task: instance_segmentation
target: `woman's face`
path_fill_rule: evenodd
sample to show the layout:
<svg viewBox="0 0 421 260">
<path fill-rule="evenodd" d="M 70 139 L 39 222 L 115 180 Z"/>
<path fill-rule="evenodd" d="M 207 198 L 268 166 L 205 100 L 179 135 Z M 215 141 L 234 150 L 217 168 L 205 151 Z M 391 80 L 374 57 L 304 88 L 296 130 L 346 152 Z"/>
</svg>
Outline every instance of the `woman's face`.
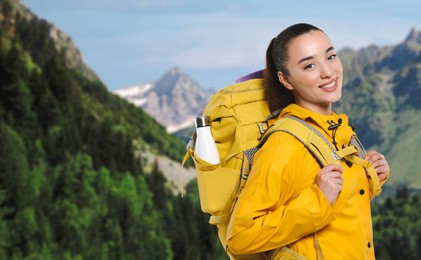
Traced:
<svg viewBox="0 0 421 260">
<path fill-rule="evenodd" d="M 294 39 L 290 43 L 288 50 L 288 60 L 286 66 L 289 72 L 287 76 L 280 72 L 278 74 L 279 79 L 284 86 L 293 91 L 296 104 L 321 114 L 331 114 L 331 109 L 332 103 L 339 101 L 341 97 L 343 71 L 343 67 L 329 38 L 322 32 L 317 30 L 313 30 Z"/>
</svg>

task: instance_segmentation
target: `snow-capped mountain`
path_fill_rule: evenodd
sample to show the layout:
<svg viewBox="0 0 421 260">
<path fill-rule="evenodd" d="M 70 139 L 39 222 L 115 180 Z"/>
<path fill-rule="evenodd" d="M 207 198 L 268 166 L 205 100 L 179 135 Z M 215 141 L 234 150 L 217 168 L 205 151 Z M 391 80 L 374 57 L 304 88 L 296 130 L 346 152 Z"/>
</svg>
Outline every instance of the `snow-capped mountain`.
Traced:
<svg viewBox="0 0 421 260">
<path fill-rule="evenodd" d="M 155 82 L 132 86 L 116 90 L 114 93 L 134 104 L 143 108 L 149 114 L 164 126 L 170 134 L 179 130 L 194 126 L 194 118 L 200 114 L 214 91 L 202 89 L 193 79 L 176 67 L 165 74 L 162 78 Z"/>
</svg>

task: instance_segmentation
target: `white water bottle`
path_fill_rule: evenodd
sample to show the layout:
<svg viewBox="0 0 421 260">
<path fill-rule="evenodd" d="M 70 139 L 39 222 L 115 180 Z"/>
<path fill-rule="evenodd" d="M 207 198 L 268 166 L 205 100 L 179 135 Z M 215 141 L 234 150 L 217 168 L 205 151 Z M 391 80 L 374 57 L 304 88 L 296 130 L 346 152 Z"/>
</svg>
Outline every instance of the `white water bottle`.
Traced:
<svg viewBox="0 0 421 260">
<path fill-rule="evenodd" d="M 208 162 L 211 164 L 216 164 L 220 163 L 219 155 L 217 149 L 214 139 L 211 133 L 210 124 L 209 126 L 208 118 L 204 116 L 196 117 L 195 126 L 196 124 L 196 141 L 194 149 L 195 150 L 195 154 L 203 160 Z"/>
</svg>

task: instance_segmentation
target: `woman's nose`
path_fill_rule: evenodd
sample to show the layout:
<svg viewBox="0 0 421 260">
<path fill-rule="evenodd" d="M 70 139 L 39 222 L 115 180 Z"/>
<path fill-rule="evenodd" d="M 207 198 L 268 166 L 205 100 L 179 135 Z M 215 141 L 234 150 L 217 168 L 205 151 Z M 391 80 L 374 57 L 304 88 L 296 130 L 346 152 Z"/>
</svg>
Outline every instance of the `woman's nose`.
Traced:
<svg viewBox="0 0 421 260">
<path fill-rule="evenodd" d="M 326 63 L 322 65 L 320 73 L 321 74 L 321 78 L 329 78 L 333 76 L 333 69 L 330 64 L 326 64 Z"/>
</svg>

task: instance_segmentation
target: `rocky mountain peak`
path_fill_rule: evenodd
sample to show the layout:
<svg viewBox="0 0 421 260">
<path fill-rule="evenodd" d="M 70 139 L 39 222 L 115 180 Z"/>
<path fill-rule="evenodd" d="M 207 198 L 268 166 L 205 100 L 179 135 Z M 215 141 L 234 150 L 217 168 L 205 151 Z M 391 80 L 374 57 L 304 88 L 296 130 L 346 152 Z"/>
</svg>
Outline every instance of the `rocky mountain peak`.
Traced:
<svg viewBox="0 0 421 260">
<path fill-rule="evenodd" d="M 164 126 L 165 126 L 168 132 L 172 133 L 185 128 L 188 128 L 194 125 L 194 118 L 200 114 L 214 91 L 203 89 L 187 74 L 177 67 L 173 67 L 156 82 L 120 89 L 115 91 L 116 94 L 141 107 L 149 114 Z"/>
<path fill-rule="evenodd" d="M 18 29 L 17 19 L 24 18 L 20 21 L 28 24 L 22 28 L 27 28 L 31 24 L 36 24 L 40 30 L 42 30 L 52 41 L 46 44 L 42 47 L 46 50 L 50 50 L 49 52 L 52 56 L 58 53 L 64 55 L 66 67 L 77 71 L 88 78 L 94 80 L 99 80 L 95 73 L 86 66 L 83 60 L 81 53 L 74 43 L 71 37 L 64 32 L 60 30 L 53 24 L 45 20 L 40 18 L 24 5 L 24 3 L 20 0 L 14 0 L 9 2 L 5 1 L 0 1 L 0 24 L 11 37 L 23 37 L 20 35 L 28 33 Z M 41 51 L 39 50 L 31 50 L 34 51 Z"/>
<path fill-rule="evenodd" d="M 179 91 L 198 91 L 199 86 L 190 76 L 185 73 L 178 67 L 174 67 L 165 74 L 155 84 L 154 91 L 160 94 L 164 94 L 173 93 Z"/>
<path fill-rule="evenodd" d="M 415 43 L 420 44 L 421 42 L 421 30 L 417 30 L 414 26 L 410 31 L 410 32 L 406 38 L 404 42 L 409 43 Z"/>
<path fill-rule="evenodd" d="M 398 68 L 402 67 L 409 63 L 411 63 L 418 59 L 418 57 L 421 53 L 421 31 L 418 31 L 414 28 L 412 28 L 409 33 L 405 40 L 401 43 L 395 46 L 389 56 L 384 61 L 384 63 L 388 63 L 389 65 L 388 67 L 394 70 Z"/>
</svg>

